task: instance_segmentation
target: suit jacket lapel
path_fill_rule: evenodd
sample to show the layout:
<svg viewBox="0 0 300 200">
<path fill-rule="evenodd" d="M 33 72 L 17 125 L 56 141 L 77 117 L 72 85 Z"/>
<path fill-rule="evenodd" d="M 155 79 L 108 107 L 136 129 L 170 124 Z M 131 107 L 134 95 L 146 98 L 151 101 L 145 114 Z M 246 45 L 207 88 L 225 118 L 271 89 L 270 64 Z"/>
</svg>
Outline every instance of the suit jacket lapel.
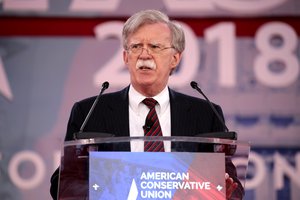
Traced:
<svg viewBox="0 0 300 200">
<path fill-rule="evenodd" d="M 171 120 L 171 136 L 183 136 L 188 135 L 187 130 L 188 132 L 188 127 L 185 125 L 189 124 L 187 121 L 191 106 L 189 103 L 190 102 L 184 102 L 183 98 L 181 98 L 179 94 L 176 92 L 170 89 L 169 88 L 170 100 Z"/>
<path fill-rule="evenodd" d="M 112 124 L 114 128 L 114 133 L 116 133 L 118 137 L 121 136 L 129 136 L 129 112 L 128 107 L 129 103 L 128 94 L 129 87 L 126 87 L 126 88 L 120 91 L 115 97 L 109 104 L 111 112 L 111 116 L 114 116 L 114 121 L 111 121 Z"/>
<path fill-rule="evenodd" d="M 117 137 L 125 137 L 130 136 L 129 133 L 129 111 L 128 107 L 129 103 L 128 96 L 128 91 L 129 87 L 126 87 L 126 88 L 117 93 L 113 94 L 113 98 L 108 102 L 110 119 L 112 119 L 106 122 L 110 123 L 109 127 L 113 127 L 113 131 L 112 131 L 115 135 Z M 130 143 L 128 142 L 123 142 L 121 143 L 116 143 L 111 145 L 113 145 L 112 149 L 115 151 L 130 151 Z"/>
</svg>

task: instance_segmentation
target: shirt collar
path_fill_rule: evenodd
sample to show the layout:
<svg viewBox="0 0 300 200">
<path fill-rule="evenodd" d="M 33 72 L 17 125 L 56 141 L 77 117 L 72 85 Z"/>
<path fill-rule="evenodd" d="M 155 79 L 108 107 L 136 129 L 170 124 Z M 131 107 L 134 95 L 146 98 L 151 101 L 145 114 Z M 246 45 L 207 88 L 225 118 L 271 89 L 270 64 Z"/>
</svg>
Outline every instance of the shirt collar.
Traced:
<svg viewBox="0 0 300 200">
<path fill-rule="evenodd" d="M 147 97 L 141 94 L 133 88 L 131 84 L 129 90 L 128 96 L 129 94 L 129 105 L 134 112 L 138 113 L 140 109 L 139 109 L 142 104 L 143 104 L 142 101 Z M 157 114 L 162 113 L 168 108 L 169 104 L 169 93 L 167 85 L 158 95 L 151 97 L 154 98 L 158 103 L 156 106 L 156 112 L 159 113 Z"/>
</svg>

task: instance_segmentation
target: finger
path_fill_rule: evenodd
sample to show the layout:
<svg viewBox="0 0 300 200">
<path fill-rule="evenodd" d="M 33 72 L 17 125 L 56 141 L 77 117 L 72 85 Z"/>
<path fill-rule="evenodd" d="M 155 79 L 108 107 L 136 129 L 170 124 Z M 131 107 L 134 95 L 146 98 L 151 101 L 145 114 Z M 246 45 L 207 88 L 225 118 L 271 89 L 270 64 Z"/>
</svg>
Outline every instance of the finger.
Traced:
<svg viewBox="0 0 300 200">
<path fill-rule="evenodd" d="M 225 173 L 225 180 L 226 180 L 230 177 L 228 173 Z"/>
<path fill-rule="evenodd" d="M 229 198 L 230 198 L 235 190 L 238 186 L 239 185 L 235 182 L 234 181 L 232 178 L 228 177 L 226 180 L 226 197 Z"/>
</svg>

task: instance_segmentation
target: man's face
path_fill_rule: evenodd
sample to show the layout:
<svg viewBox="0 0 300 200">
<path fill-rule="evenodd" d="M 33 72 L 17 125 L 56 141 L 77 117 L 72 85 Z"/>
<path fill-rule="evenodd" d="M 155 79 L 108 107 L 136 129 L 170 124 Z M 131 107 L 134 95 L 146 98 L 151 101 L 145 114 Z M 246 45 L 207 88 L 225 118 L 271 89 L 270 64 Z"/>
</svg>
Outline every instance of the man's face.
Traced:
<svg viewBox="0 0 300 200">
<path fill-rule="evenodd" d="M 131 83 L 135 89 L 146 96 L 153 96 L 157 94 L 167 85 L 170 73 L 178 64 L 181 58 L 181 54 L 175 51 L 171 46 L 171 33 L 167 25 L 162 23 L 158 23 L 154 24 L 148 24 L 141 27 L 133 34 L 128 38 L 128 42 L 127 46 L 128 50 L 123 52 L 123 58 L 125 63 L 128 67 L 131 79 Z"/>
</svg>

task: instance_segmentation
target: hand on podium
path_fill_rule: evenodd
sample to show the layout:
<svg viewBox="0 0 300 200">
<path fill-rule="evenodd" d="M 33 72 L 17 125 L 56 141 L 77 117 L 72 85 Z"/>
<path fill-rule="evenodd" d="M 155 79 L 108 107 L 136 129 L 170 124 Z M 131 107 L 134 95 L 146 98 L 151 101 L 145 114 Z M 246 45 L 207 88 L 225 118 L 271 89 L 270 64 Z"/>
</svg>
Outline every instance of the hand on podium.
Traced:
<svg viewBox="0 0 300 200">
<path fill-rule="evenodd" d="M 228 173 L 225 173 L 226 189 L 226 199 L 228 199 L 229 200 L 231 197 L 233 193 L 238 187 L 238 183 L 233 180 L 229 175 Z"/>
</svg>

